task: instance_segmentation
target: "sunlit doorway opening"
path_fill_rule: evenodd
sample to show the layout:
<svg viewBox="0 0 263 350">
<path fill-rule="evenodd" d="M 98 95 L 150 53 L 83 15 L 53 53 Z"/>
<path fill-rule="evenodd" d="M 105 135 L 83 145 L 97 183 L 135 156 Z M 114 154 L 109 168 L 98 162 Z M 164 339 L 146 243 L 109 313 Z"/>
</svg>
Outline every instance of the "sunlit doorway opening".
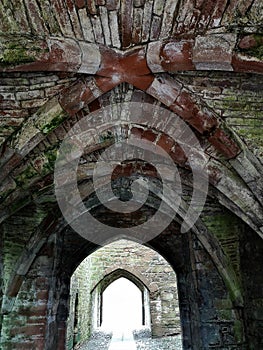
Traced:
<svg viewBox="0 0 263 350">
<path fill-rule="evenodd" d="M 135 329 L 143 326 L 143 298 L 141 290 L 132 282 L 126 278 L 122 277 L 115 281 L 110 284 L 105 290 L 102 295 L 102 319 L 101 325 L 103 328 L 115 330 Z"/>
</svg>

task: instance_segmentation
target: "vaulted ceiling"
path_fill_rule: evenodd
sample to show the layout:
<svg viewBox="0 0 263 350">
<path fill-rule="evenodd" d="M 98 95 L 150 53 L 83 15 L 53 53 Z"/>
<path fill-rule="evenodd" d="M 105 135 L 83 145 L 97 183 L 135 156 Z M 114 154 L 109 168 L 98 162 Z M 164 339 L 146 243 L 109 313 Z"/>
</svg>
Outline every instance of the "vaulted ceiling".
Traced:
<svg viewBox="0 0 263 350">
<path fill-rule="evenodd" d="M 263 138 L 262 133 L 263 116 L 262 109 L 263 37 L 262 33 L 263 7 L 261 0 L 237 1 L 218 0 L 214 1 L 106 0 L 20 0 L 0 2 L 0 103 L 1 109 L 0 124 L 1 164 L 0 179 L 0 218 L 1 222 L 31 203 L 38 206 L 54 203 L 53 184 L 54 165 L 58 149 L 67 132 L 84 116 L 103 107 L 118 105 L 124 107 L 127 102 L 149 103 L 157 108 L 162 106 L 187 123 L 199 139 L 206 157 L 210 186 L 214 189 L 219 202 L 232 211 L 259 234 L 263 236 L 262 189 Z M 182 172 L 189 170 L 189 163 L 177 143 L 159 129 L 151 125 L 123 125 L 123 131 L 157 143 L 169 153 Z M 88 153 L 90 158 L 79 166 L 79 179 L 88 178 L 87 170 L 97 159 L 96 152 L 104 149 L 118 138 L 117 131 L 112 139 L 100 134 L 99 130 Z M 135 171 L 124 168 L 123 172 L 129 175 Z M 148 169 L 143 172 L 146 177 L 152 171 Z"/>
</svg>

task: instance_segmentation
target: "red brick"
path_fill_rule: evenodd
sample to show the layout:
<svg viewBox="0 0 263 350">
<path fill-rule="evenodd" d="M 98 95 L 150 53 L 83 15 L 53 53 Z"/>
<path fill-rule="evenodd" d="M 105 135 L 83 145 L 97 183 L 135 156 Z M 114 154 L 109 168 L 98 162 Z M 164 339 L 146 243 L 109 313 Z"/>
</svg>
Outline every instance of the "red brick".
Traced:
<svg viewBox="0 0 263 350">
<path fill-rule="evenodd" d="M 110 78 L 104 77 L 95 77 L 94 81 L 95 81 L 97 88 L 103 93 L 104 93 L 111 90 L 120 83 L 119 81 L 115 81 L 111 76 Z M 98 97 L 97 95 L 96 97 Z"/>
<path fill-rule="evenodd" d="M 157 143 L 157 145 L 161 147 L 168 153 L 170 153 L 172 148 L 175 143 L 175 141 L 170 137 L 164 134 L 163 133 Z"/>
<path fill-rule="evenodd" d="M 216 117 L 216 116 L 211 113 L 208 113 L 208 110 L 206 113 L 200 110 L 194 117 L 189 120 L 189 123 L 197 130 L 202 134 L 207 132 L 214 128 L 218 125 L 218 121 Z"/>
<path fill-rule="evenodd" d="M 236 156 L 240 153 L 240 149 L 236 143 L 221 129 L 217 128 L 213 135 L 208 138 L 209 142 L 222 154 L 228 159 L 234 158 Z"/>
<path fill-rule="evenodd" d="M 192 55 L 193 41 L 186 41 L 182 40 L 180 41 L 174 41 L 166 43 L 161 49 L 160 56 L 161 56 L 162 66 L 165 71 L 174 72 L 184 70 L 195 70 L 195 67 L 192 62 Z"/>
<path fill-rule="evenodd" d="M 121 21 L 120 26 L 121 24 L 121 31 L 122 45 L 125 49 L 126 48 L 130 46 L 132 42 L 132 13 L 133 1 L 131 0 L 126 0 L 125 2 L 121 2 Z"/>
<path fill-rule="evenodd" d="M 43 335 L 45 329 L 44 325 L 34 324 L 36 325 L 28 325 L 20 328 L 20 333 L 23 333 L 29 336 L 36 335 Z"/>
<path fill-rule="evenodd" d="M 142 139 L 147 139 L 149 141 L 153 142 L 155 141 L 157 137 L 157 133 L 156 133 L 151 130 L 145 130 L 142 135 Z"/>
<path fill-rule="evenodd" d="M 90 103 L 89 104 L 89 108 L 90 112 L 92 112 L 100 109 L 101 107 L 101 105 L 98 99 L 95 100 Z"/>
<path fill-rule="evenodd" d="M 175 144 L 172 148 L 170 154 L 171 158 L 178 164 L 180 165 L 184 165 L 188 159 L 183 150 L 179 144 L 175 143 Z"/>
<path fill-rule="evenodd" d="M 233 55 L 232 62 L 232 64 L 234 71 L 239 72 L 246 72 L 263 73 L 263 63 L 262 61 L 254 60 L 251 58 L 247 59 L 247 60 L 242 58 L 237 55 Z"/>
<path fill-rule="evenodd" d="M 150 87 L 154 80 L 154 75 L 149 75 L 145 76 L 130 76 L 129 78 L 125 79 L 125 81 L 139 89 L 145 91 Z"/>
<path fill-rule="evenodd" d="M 78 81 L 69 87 L 63 90 L 60 95 L 61 96 L 59 101 L 63 109 L 69 113 L 71 115 L 75 114 L 78 111 L 82 108 L 83 108 L 84 101 L 92 100 L 94 97 L 92 93 L 86 86 L 82 81 Z"/>
<path fill-rule="evenodd" d="M 131 135 L 135 136 L 137 138 L 142 138 L 143 132 L 144 134 L 144 129 L 137 127 L 132 127 L 131 131 Z"/>
</svg>

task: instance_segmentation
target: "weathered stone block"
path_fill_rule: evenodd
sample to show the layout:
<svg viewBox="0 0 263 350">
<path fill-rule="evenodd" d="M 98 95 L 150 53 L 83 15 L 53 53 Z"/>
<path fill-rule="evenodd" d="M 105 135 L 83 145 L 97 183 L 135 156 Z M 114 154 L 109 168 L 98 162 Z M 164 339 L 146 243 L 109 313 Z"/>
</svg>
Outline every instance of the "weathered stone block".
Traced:
<svg viewBox="0 0 263 350">
<path fill-rule="evenodd" d="M 81 64 L 78 71 L 79 73 L 92 74 L 96 74 L 96 73 L 99 69 L 101 62 L 101 56 L 100 51 L 98 45 L 88 43 L 80 41 L 79 43 L 82 54 L 82 59 Z"/>
<path fill-rule="evenodd" d="M 172 82 L 171 80 L 167 79 L 159 78 L 161 79 L 155 78 L 153 82 L 150 87 L 146 90 L 146 92 L 156 98 L 167 106 L 171 106 L 178 96 L 180 92 L 181 88 L 181 86 L 177 83 Z"/>
<path fill-rule="evenodd" d="M 197 70 L 225 70 L 229 71 L 233 70 L 232 65 L 232 60 L 233 50 L 236 43 L 236 34 L 214 34 L 216 35 L 202 36 L 197 36 L 193 50 L 193 62 Z"/>
</svg>

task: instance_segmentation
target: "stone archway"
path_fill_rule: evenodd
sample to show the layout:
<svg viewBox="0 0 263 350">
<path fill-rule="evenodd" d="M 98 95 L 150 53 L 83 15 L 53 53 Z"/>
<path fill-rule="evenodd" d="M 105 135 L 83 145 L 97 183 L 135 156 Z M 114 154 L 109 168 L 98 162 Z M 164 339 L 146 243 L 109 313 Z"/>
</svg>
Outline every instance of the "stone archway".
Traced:
<svg viewBox="0 0 263 350">
<path fill-rule="evenodd" d="M 151 332 L 154 337 L 158 337 L 181 334 L 181 330 L 176 276 L 174 271 L 167 261 L 159 254 L 155 251 L 132 241 L 120 240 L 99 249 L 88 257 L 78 266 L 71 279 L 71 296 L 69 316 L 67 323 L 67 343 L 72 344 L 73 328 L 73 319 L 75 300 L 78 292 L 80 302 L 78 314 L 80 318 L 78 325 L 79 340 L 82 341 L 101 325 L 102 321 L 103 307 L 102 297 L 104 292 L 111 283 L 122 277 L 126 278 L 137 286 L 141 292 L 142 306 L 143 325 L 149 335 Z"/>
<path fill-rule="evenodd" d="M 150 298 L 149 291 L 145 284 L 135 275 L 123 269 L 117 269 L 110 274 L 106 275 L 95 287 L 92 292 L 92 297 L 93 305 L 92 309 L 93 315 L 93 330 L 97 326 L 103 326 L 103 312 L 104 306 L 103 295 L 107 288 L 114 282 L 120 279 L 120 278 L 124 278 L 130 281 L 140 290 L 141 294 L 141 317 L 142 319 L 141 324 L 151 329 L 150 303 Z"/>
<path fill-rule="evenodd" d="M 234 342 L 238 340 L 241 343 L 243 338 L 242 331 L 243 328 L 241 315 L 239 313 L 240 307 L 231 301 L 232 296 L 230 291 L 226 286 L 220 274 L 218 269 L 204 247 L 200 242 L 197 235 L 190 232 L 187 234 L 180 234 L 178 225 L 174 222 L 170 227 L 157 238 L 149 242 L 149 246 L 155 249 L 165 257 L 177 272 L 178 282 L 179 301 L 183 334 L 183 343 L 185 348 L 189 347 L 199 350 L 204 342 L 215 346 L 218 342 L 222 343 L 230 341 Z M 89 250 L 92 253 L 93 247 L 83 241 L 82 251 L 86 256 Z M 229 315 L 227 319 L 221 316 L 221 313 Z M 204 339 L 200 334 L 205 332 L 206 336 Z M 241 326 L 238 331 L 242 333 L 237 333 L 237 325 Z M 68 230 L 67 235 L 71 232 Z"/>
</svg>

